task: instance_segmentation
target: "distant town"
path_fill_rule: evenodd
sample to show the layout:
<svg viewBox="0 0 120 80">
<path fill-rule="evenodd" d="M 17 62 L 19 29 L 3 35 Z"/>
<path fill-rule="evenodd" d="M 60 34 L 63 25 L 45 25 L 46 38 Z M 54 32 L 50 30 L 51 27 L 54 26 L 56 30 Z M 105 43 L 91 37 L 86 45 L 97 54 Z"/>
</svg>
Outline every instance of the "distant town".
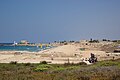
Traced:
<svg viewBox="0 0 120 80">
<path fill-rule="evenodd" d="M 108 43 L 106 44 L 112 43 L 116 43 L 120 44 L 120 40 L 113 40 L 105 39 L 99 40 L 93 39 L 91 38 L 90 40 L 86 40 L 74 41 L 73 40 L 69 41 L 63 40 L 65 41 L 55 41 L 51 43 L 32 43 L 27 40 L 22 40 L 19 42 L 18 43 L 14 41 L 13 43 L 0 43 L 0 46 L 7 46 L 5 45 L 9 46 L 13 45 L 18 46 L 36 46 L 49 44 L 50 45 L 57 45 L 55 46 L 60 45 L 65 45 L 73 43 L 86 43 L 86 45 L 90 43 L 100 43 L 104 44 Z"/>
</svg>

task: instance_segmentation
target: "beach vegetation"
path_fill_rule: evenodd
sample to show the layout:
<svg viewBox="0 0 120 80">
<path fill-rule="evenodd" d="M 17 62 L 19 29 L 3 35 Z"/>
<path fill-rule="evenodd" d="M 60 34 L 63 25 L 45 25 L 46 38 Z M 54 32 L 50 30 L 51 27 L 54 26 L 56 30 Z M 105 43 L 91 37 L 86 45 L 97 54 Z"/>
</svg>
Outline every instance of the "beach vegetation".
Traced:
<svg viewBox="0 0 120 80">
<path fill-rule="evenodd" d="M 25 66 L 30 66 L 32 64 L 30 63 L 24 63 Z"/>
<path fill-rule="evenodd" d="M 120 67 L 120 62 L 118 62 L 114 60 L 109 60 L 105 61 L 101 61 L 94 64 L 92 65 L 94 66 L 99 67 L 103 66 L 101 67 L 110 66 L 115 66 Z"/>
<path fill-rule="evenodd" d="M 120 44 L 120 40 L 112 40 L 112 42 L 117 43 L 115 44 Z"/>
<path fill-rule="evenodd" d="M 13 65 L 13 62 L 12 64 L 10 63 L 0 63 L 0 80 L 120 80 L 120 59 L 116 59 L 118 60 L 109 60 L 97 62 L 91 65 L 87 65 L 84 63 L 80 63 L 76 64 L 74 63 L 70 63 L 66 65 L 67 64 L 43 64 L 37 63 L 38 64 L 33 63 L 35 64 L 29 63 L 18 63 Z"/>
<path fill-rule="evenodd" d="M 102 41 L 106 41 L 110 42 L 110 40 L 104 39 L 102 39 Z"/>
<path fill-rule="evenodd" d="M 47 64 L 47 62 L 45 61 L 41 61 L 40 64 Z"/>
<path fill-rule="evenodd" d="M 65 45 L 69 44 L 67 43 L 67 42 L 63 44 Z"/>
<path fill-rule="evenodd" d="M 10 64 L 17 64 L 17 61 L 11 61 Z"/>
<path fill-rule="evenodd" d="M 90 39 L 89 43 L 99 43 L 99 40 L 93 40 L 91 41 Z"/>
<path fill-rule="evenodd" d="M 80 62 L 78 63 L 64 63 L 64 66 L 84 66 L 88 64 L 84 62 Z"/>
<path fill-rule="evenodd" d="M 35 67 L 35 71 L 46 71 L 53 68 L 51 65 L 45 64 L 40 64 L 39 67 L 38 65 L 36 69 Z"/>
</svg>

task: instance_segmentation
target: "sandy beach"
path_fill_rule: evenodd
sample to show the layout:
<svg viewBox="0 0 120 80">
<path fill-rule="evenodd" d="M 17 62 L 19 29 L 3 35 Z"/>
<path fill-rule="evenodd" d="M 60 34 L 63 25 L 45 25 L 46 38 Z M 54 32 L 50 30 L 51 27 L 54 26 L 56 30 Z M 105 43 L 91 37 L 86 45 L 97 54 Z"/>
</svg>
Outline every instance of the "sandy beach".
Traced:
<svg viewBox="0 0 120 80">
<path fill-rule="evenodd" d="M 98 61 L 110 59 L 113 59 L 113 56 L 115 56 L 115 59 L 120 58 L 119 54 L 118 52 L 116 57 L 115 55 L 117 54 L 112 53 L 107 53 L 104 51 L 102 51 L 98 49 L 96 49 L 95 45 L 94 48 L 92 46 L 88 45 L 87 46 L 82 44 L 83 45 L 78 44 L 67 44 L 69 45 L 64 45 L 56 47 L 49 49 L 43 50 L 38 52 L 34 52 L 20 51 L 0 51 L 0 63 L 10 63 L 12 61 L 17 61 L 19 63 L 40 63 L 42 61 L 46 61 L 51 64 L 62 64 L 70 62 L 71 63 L 75 63 L 84 62 L 88 63 L 88 61 L 87 61 L 90 57 L 90 53 L 96 54 L 95 55 L 98 59 Z M 86 47 L 86 50 L 81 50 L 83 47 L 84 46 L 85 49 Z M 107 55 L 109 54 L 109 56 Z"/>
</svg>

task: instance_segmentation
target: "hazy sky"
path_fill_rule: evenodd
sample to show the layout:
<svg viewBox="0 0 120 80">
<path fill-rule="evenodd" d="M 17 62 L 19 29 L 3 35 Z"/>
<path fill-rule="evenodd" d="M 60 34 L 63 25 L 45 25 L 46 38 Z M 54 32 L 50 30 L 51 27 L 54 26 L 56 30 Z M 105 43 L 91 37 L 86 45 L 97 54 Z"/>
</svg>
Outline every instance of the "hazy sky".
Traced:
<svg viewBox="0 0 120 80">
<path fill-rule="evenodd" d="M 30 41 L 31 42 L 48 42 L 62 40 L 71 40 L 90 39 L 90 38 L 97 39 L 101 39 L 105 38 L 110 39 L 120 39 L 120 0 L 0 0 L 0 42 L 13 42 L 14 40 L 18 42 L 22 39 L 25 39 Z"/>
</svg>

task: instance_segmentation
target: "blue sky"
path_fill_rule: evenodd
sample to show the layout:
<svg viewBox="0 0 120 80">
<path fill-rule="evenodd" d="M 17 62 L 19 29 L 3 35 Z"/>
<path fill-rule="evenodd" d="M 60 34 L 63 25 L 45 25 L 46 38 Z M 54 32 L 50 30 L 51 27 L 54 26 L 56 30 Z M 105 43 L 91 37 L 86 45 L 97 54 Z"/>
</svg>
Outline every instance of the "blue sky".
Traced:
<svg viewBox="0 0 120 80">
<path fill-rule="evenodd" d="M 71 40 L 90 39 L 90 38 L 97 39 L 104 39 L 102 38 L 111 39 L 120 39 L 120 0 L 0 0 L 0 42 L 13 42 L 14 40 L 18 42 L 19 41 L 23 39 L 29 40 L 31 42 L 49 42 L 63 40 Z"/>
</svg>

